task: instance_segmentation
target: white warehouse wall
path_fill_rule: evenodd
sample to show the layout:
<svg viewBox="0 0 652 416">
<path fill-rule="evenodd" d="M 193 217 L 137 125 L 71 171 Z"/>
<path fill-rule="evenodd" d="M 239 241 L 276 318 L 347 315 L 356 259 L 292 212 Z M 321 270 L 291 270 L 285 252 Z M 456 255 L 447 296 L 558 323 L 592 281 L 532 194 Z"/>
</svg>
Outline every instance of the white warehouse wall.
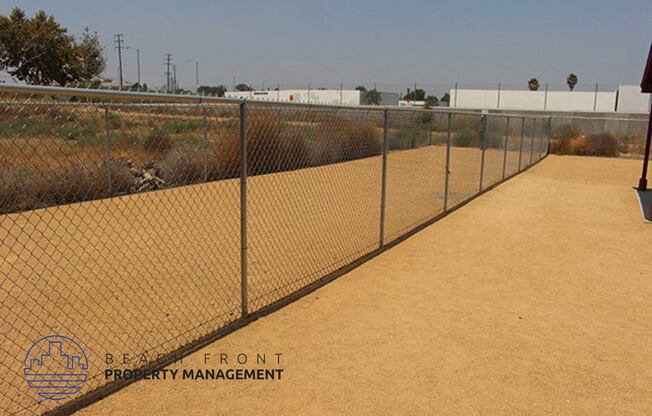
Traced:
<svg viewBox="0 0 652 416">
<path fill-rule="evenodd" d="M 619 87 L 617 112 L 633 113 L 634 112 L 650 112 L 651 94 L 647 94 L 641 93 L 639 86 L 627 85 L 620 85 Z"/>
<path fill-rule="evenodd" d="M 531 110 L 570 111 L 594 111 L 594 101 L 596 97 L 594 92 L 572 91 L 533 91 L 500 90 L 500 98 L 498 90 L 451 89 L 449 92 L 450 96 L 450 107 L 477 109 L 498 109 Z M 595 111 L 604 112 L 614 111 L 616 100 L 616 92 L 598 92 L 595 104 Z"/>
<path fill-rule="evenodd" d="M 229 98 L 275 101 L 280 101 L 337 105 L 358 106 L 361 104 L 361 92 L 357 90 L 309 90 L 282 90 L 278 91 L 274 90 L 260 91 L 227 91 L 224 97 Z"/>
<path fill-rule="evenodd" d="M 493 109 L 522 110 L 574 111 L 593 112 L 595 100 L 595 111 L 602 112 L 644 113 L 650 111 L 650 94 L 641 94 L 639 86 L 629 85 L 620 85 L 618 91 L 608 92 L 597 92 L 597 98 L 595 92 L 583 91 L 544 91 L 501 90 L 499 95 L 499 90 L 453 89 L 449 90 L 451 107 L 471 109 Z"/>
</svg>

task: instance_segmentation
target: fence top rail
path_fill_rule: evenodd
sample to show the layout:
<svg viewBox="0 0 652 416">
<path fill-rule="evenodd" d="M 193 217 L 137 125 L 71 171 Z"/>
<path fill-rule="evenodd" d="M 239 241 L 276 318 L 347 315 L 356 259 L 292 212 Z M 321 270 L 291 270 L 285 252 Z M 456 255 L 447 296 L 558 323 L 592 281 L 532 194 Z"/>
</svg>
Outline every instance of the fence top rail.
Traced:
<svg viewBox="0 0 652 416">
<path fill-rule="evenodd" d="M 423 112 L 468 115 L 485 115 L 493 117 L 516 117 L 532 119 L 546 119 L 550 116 L 544 116 L 513 113 L 485 113 L 479 110 L 463 110 L 447 107 L 443 107 L 426 109 L 422 108 L 391 106 L 367 105 L 354 106 L 313 103 L 291 102 L 228 98 L 200 95 L 183 95 L 175 94 L 109 90 L 47 86 L 25 85 L 14 85 L 0 84 L 0 93 L 37 95 L 46 96 L 62 96 L 94 99 L 136 101 L 149 101 L 155 104 L 190 103 L 197 104 L 223 104 L 238 105 L 244 101 L 253 105 L 263 107 L 268 107 L 316 109 L 322 108 L 329 109 L 384 111 L 384 110 L 414 112 Z"/>
<path fill-rule="evenodd" d="M 648 123 L 648 118 L 630 118 L 608 117 L 599 117 L 583 116 L 561 115 L 555 115 L 554 118 L 567 119 L 585 120 L 604 121 L 612 121 L 631 122 L 635 122 Z"/>
</svg>

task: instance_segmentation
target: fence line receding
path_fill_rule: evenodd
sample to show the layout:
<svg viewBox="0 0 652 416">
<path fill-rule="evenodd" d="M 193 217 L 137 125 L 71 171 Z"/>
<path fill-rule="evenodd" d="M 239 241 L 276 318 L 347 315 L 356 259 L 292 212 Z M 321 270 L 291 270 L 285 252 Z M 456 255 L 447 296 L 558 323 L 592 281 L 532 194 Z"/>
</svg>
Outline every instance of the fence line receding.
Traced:
<svg viewBox="0 0 652 416">
<path fill-rule="evenodd" d="M 441 111 L 217 101 L 174 102 L 169 98 L 115 94 L 74 96 L 74 90 L 15 90 L 0 86 L 0 299 L 2 337 L 0 343 L 0 414 L 42 414 L 105 386 L 103 357 L 107 352 L 164 358 L 277 303 L 364 257 L 379 253 L 384 247 L 546 156 L 551 129 L 548 117 Z M 87 380 L 80 393 L 62 401 L 46 401 L 27 385 L 24 370 L 25 353 L 36 340 L 51 334 L 66 335 L 82 345 L 90 361 Z"/>
</svg>

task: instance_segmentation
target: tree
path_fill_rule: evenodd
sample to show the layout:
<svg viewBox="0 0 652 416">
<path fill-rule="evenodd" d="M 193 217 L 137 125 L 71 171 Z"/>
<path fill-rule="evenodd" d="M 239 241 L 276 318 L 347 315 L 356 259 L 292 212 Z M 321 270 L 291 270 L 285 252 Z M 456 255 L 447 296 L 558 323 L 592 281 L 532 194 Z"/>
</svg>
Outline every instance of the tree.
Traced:
<svg viewBox="0 0 652 416">
<path fill-rule="evenodd" d="M 429 107 L 437 106 L 439 101 L 437 97 L 433 95 L 429 95 L 424 98 L 425 103 L 424 107 L 431 108 Z"/>
<path fill-rule="evenodd" d="M 446 92 L 440 99 L 439 101 L 449 103 L 450 101 L 450 96 L 448 92 Z"/>
<path fill-rule="evenodd" d="M 199 87 L 198 86 L 197 92 L 202 95 L 208 95 L 222 97 L 224 96 L 226 91 L 227 91 L 226 87 L 223 85 L 213 86 L 209 86 L 203 85 Z"/>
<path fill-rule="evenodd" d="M 531 78 L 528 82 L 528 89 L 531 91 L 537 91 L 539 88 L 539 81 L 535 78 Z"/>
<path fill-rule="evenodd" d="M 573 91 L 578 81 L 578 77 L 574 73 L 570 73 L 567 77 L 566 82 L 571 92 L 572 91 Z"/>
<path fill-rule="evenodd" d="M 358 86 L 354 89 L 361 92 L 361 103 L 365 105 L 379 105 L 382 99 L 380 93 L 375 89 L 368 90 L 363 86 Z"/>
<path fill-rule="evenodd" d="M 42 11 L 37 12 L 30 20 L 20 8 L 14 8 L 9 16 L 0 16 L 0 70 L 6 70 L 11 76 L 31 84 L 50 84 L 54 82 L 65 86 L 68 82 L 88 81 L 100 74 L 104 69 L 106 65 L 103 55 L 103 51 L 96 34 L 92 34 L 86 29 L 79 44 L 76 43 L 73 36 L 69 35 L 67 29 L 56 22 L 53 16 L 48 16 Z"/>
<path fill-rule="evenodd" d="M 86 27 L 79 43 L 76 47 L 76 51 L 79 59 L 78 75 L 81 80 L 90 80 L 100 75 L 106 69 L 106 60 L 104 56 L 104 49 L 101 44 L 98 37 L 97 32 L 91 34 L 88 27 Z"/>
<path fill-rule="evenodd" d="M 412 91 L 408 88 L 407 90 L 407 94 L 403 97 L 404 100 L 413 101 L 421 101 L 425 100 L 425 91 L 422 89 L 417 88 L 416 90 Z"/>
<path fill-rule="evenodd" d="M 235 88 L 236 91 L 253 91 L 253 88 L 246 84 L 242 83 L 239 84 L 235 86 Z"/>
<path fill-rule="evenodd" d="M 371 89 L 371 90 L 365 92 L 364 97 L 364 104 L 371 105 L 378 105 L 380 104 L 382 100 L 381 93 L 375 89 Z"/>
</svg>

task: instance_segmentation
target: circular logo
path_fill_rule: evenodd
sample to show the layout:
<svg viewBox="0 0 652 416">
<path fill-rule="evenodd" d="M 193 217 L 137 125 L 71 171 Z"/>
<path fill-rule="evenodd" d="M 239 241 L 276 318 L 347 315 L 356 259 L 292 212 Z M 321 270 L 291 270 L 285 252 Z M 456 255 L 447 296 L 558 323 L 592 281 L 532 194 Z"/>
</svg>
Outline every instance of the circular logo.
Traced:
<svg viewBox="0 0 652 416">
<path fill-rule="evenodd" d="M 42 338 L 35 342 L 27 352 L 24 362 L 24 374 L 29 387 L 35 390 L 40 397 L 49 400 L 60 400 L 65 399 L 79 392 L 81 387 L 88 377 L 88 362 L 85 352 L 77 342 L 70 338 L 59 335 L 51 335 Z"/>
</svg>

